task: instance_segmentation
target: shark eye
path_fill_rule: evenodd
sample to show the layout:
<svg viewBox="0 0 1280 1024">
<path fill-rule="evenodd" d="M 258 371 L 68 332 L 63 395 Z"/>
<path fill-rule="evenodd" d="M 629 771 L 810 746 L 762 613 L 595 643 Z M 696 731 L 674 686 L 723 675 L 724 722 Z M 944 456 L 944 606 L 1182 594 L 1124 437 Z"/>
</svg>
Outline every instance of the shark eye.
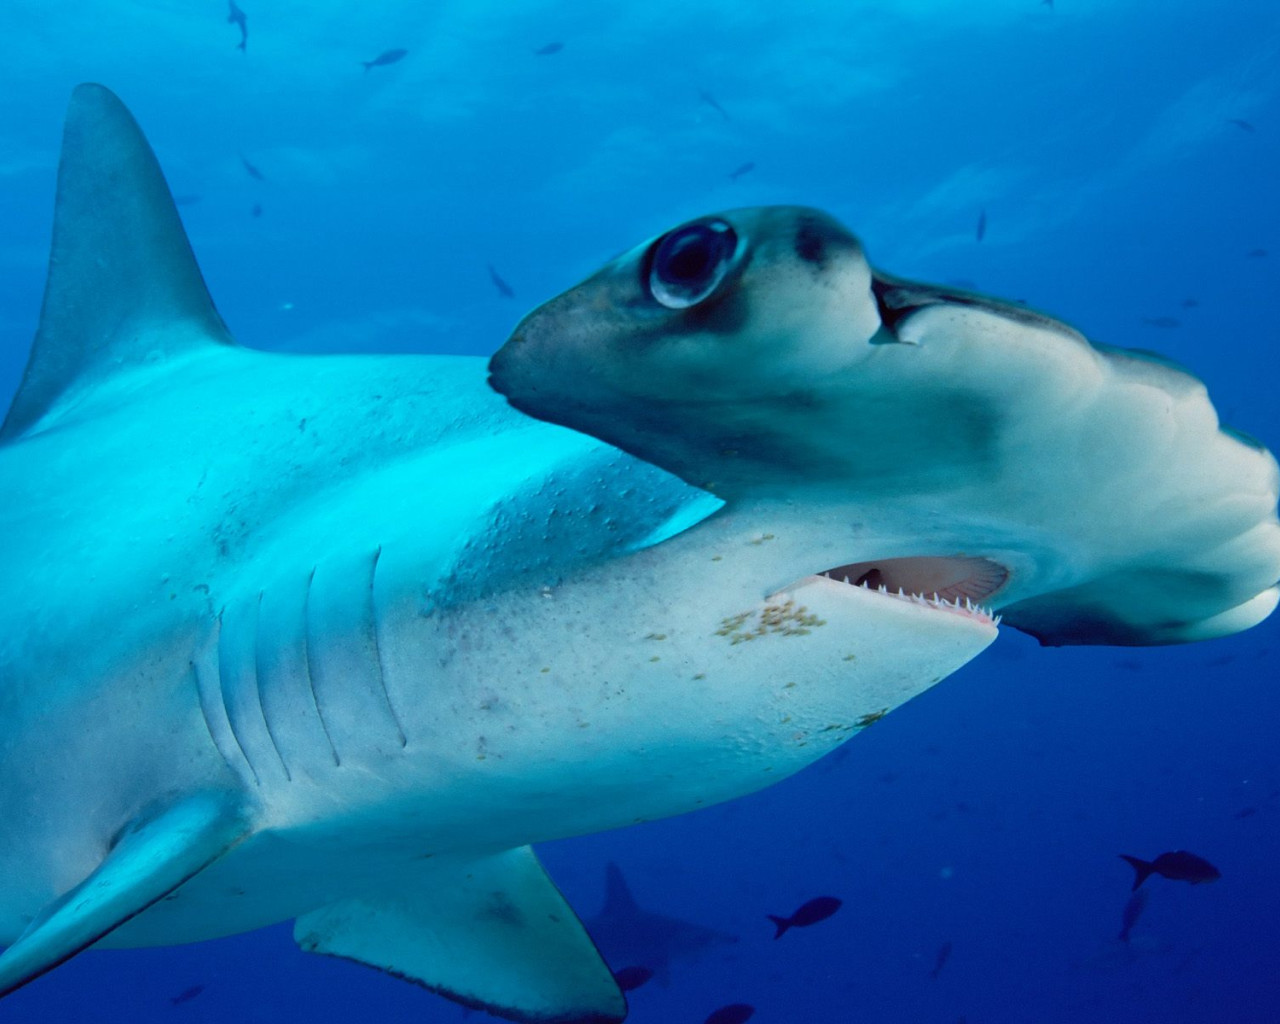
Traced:
<svg viewBox="0 0 1280 1024">
<path fill-rule="evenodd" d="M 661 238 L 652 252 L 648 276 L 648 286 L 651 294 L 660 304 L 673 309 L 688 308 L 707 298 L 723 280 L 737 249 L 737 236 L 731 226 L 722 220 L 714 219 L 680 227 Z"/>
</svg>

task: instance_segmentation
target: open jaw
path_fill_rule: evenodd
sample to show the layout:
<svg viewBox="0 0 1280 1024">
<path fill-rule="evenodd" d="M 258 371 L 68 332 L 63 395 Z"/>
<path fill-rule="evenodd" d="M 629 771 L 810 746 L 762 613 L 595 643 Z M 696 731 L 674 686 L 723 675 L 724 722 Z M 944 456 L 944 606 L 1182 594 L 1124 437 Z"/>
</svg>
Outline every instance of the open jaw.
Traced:
<svg viewBox="0 0 1280 1024">
<path fill-rule="evenodd" d="M 920 556 L 893 558 L 846 563 L 802 579 L 783 589 L 792 590 L 807 586 L 850 586 L 941 611 L 968 616 L 996 625 L 1000 620 L 985 603 L 1004 586 L 1010 575 L 1006 568 L 985 558 L 961 556 Z"/>
</svg>

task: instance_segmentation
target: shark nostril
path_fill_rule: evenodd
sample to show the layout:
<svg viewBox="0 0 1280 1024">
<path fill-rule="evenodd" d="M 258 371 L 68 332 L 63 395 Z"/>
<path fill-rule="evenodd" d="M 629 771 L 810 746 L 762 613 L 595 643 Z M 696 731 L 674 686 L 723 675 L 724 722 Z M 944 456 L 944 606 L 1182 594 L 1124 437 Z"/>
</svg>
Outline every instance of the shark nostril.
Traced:
<svg viewBox="0 0 1280 1024">
<path fill-rule="evenodd" d="M 794 240 L 794 249 L 798 257 L 803 261 L 814 264 L 820 267 L 824 266 L 827 260 L 827 249 L 823 235 L 817 225 L 810 219 L 805 219 L 801 221 Z"/>
</svg>

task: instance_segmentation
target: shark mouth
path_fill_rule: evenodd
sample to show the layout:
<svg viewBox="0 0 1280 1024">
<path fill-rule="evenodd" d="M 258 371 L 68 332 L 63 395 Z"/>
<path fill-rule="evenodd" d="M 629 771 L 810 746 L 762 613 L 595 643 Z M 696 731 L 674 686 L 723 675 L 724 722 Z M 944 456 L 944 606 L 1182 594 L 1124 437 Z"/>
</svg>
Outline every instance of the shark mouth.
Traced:
<svg viewBox="0 0 1280 1024">
<path fill-rule="evenodd" d="M 847 563 L 822 572 L 809 580 L 819 578 L 876 592 L 898 599 L 960 613 L 996 623 L 1000 620 L 984 603 L 1007 582 L 1010 573 L 1003 566 L 984 558 L 958 556 L 954 557 L 936 557 L 920 556 Z"/>
</svg>

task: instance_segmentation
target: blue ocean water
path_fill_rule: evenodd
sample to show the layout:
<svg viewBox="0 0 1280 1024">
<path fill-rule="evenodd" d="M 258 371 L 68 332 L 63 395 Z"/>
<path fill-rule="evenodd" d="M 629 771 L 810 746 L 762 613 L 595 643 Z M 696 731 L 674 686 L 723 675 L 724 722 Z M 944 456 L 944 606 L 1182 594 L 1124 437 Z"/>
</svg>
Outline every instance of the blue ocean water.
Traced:
<svg viewBox="0 0 1280 1024">
<path fill-rule="evenodd" d="M 1159 349 L 1204 377 L 1225 420 L 1279 447 L 1280 235 L 1280 12 L 1265 2 L 1034 0 L 834 2 L 513 2 L 245 3 L 246 47 L 222 0 L 7 0 L 0 58 L 0 393 L 15 390 L 39 313 L 61 116 L 73 85 L 100 80 L 126 100 L 158 151 L 216 303 L 241 343 L 270 350 L 492 353 L 524 312 L 571 285 L 612 255 L 690 216 L 738 206 L 796 202 L 828 209 L 861 236 L 875 265 L 903 277 L 956 282 L 1043 308 L 1105 343 Z M 1269 1022 L 1280 1018 L 1280 760 L 1276 618 L 1239 637 L 1171 649 L 1044 649 L 1010 630 L 977 661 L 797 777 L 747 799 L 678 819 L 542 847 L 544 863 L 583 917 L 600 908 L 606 862 L 619 863 L 640 905 L 739 936 L 686 958 L 631 995 L 632 1022 L 698 1022 L 723 1003 L 752 1003 L 758 1022 Z M 9 1020 L 458 1021 L 459 1007 L 366 969 L 301 954 L 284 927 L 190 947 L 85 954 L 5 1001 Z M 1194 887 L 1157 878 L 1128 944 L 1116 940 L 1133 873 L 1117 856 L 1186 848 L 1212 860 L 1222 880 Z M 815 894 L 845 901 L 835 918 L 775 941 L 766 914 L 787 913 Z M 365 71 L 360 64 L 398 47 L 404 59 Z"/>
</svg>

